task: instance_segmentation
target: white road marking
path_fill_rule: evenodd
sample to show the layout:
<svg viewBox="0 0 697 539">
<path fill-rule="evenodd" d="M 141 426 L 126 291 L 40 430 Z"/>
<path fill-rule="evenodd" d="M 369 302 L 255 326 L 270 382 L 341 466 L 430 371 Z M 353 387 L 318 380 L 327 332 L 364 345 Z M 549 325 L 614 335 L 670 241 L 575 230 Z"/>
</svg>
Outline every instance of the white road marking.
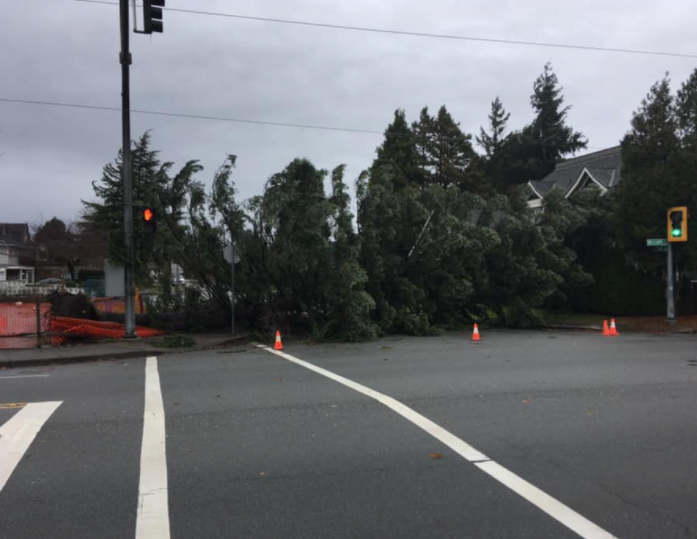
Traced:
<svg viewBox="0 0 697 539">
<path fill-rule="evenodd" d="M 170 526 L 168 510 L 168 488 L 166 452 L 165 417 L 156 357 L 147 357 L 145 372 L 145 399 L 143 432 L 140 467 L 140 476 L 135 539 L 170 539 Z"/>
<path fill-rule="evenodd" d="M 324 376 L 376 400 L 394 411 L 446 445 L 483 471 L 522 497 L 577 534 L 585 539 L 618 539 L 617 537 L 604 530 L 567 506 L 492 460 L 461 439 L 397 400 L 344 377 L 283 352 L 277 351 L 258 343 L 256 346 Z"/>
<path fill-rule="evenodd" d="M 25 378 L 44 377 L 48 377 L 51 375 L 49 374 L 31 374 L 30 375 L 26 375 L 4 376 L 0 376 L 0 379 L 7 379 L 5 380 L 14 379 Z"/>
<path fill-rule="evenodd" d="M 615 537 L 609 533 L 533 485 L 497 463 L 493 461 L 474 463 L 480 469 L 503 484 L 582 537 L 589 538 L 609 539 Z"/>
<path fill-rule="evenodd" d="M 14 470 L 44 424 L 58 407 L 63 403 L 61 402 L 43 402 L 39 403 L 30 403 L 25 406 L 11 418 L 0 427 L 0 493 Z"/>
</svg>

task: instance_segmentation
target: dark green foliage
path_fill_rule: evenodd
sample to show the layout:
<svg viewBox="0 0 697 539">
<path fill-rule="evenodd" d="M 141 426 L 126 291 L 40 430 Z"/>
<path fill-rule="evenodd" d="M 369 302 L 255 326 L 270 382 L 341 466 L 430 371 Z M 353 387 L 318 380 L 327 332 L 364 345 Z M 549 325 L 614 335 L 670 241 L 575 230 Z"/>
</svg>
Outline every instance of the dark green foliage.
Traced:
<svg viewBox="0 0 697 539">
<path fill-rule="evenodd" d="M 507 123 L 510 118 L 510 113 L 506 112 L 498 96 L 497 95 L 491 106 L 491 111 L 488 117 L 490 133 L 488 133 L 481 127 L 480 134 L 476 139 L 477 143 L 483 147 L 486 157 L 490 159 L 497 157 L 501 152 L 508 139 L 508 135 L 506 135 Z"/>
<path fill-rule="evenodd" d="M 57 264 L 65 265 L 69 272 L 72 281 L 77 281 L 77 267 L 81 262 L 81 250 L 80 239 L 73 229 L 56 217 L 54 217 L 37 228 L 33 238 L 34 242 L 40 250 L 41 255 L 47 262 Z"/>
<path fill-rule="evenodd" d="M 543 72 L 534 82 L 531 103 L 535 116 L 532 123 L 510 134 L 500 151 L 504 165 L 499 177 L 508 185 L 513 185 L 541 179 L 552 171 L 560 160 L 586 147 L 587 142 L 583 135 L 567 124 L 567 116 L 571 106 L 565 106 L 558 79 L 549 63 L 544 66 Z"/>
<path fill-rule="evenodd" d="M 132 152 L 133 168 L 134 235 L 135 241 L 137 277 L 140 282 L 149 281 L 148 264 L 164 265 L 164 261 L 172 260 L 172 254 L 169 249 L 172 231 L 180 227 L 181 207 L 184 187 L 191 177 L 203 168 L 195 161 L 190 161 L 171 179 L 169 173 L 173 165 L 168 162 L 163 163 L 159 160 L 158 153 L 150 148 L 151 138 L 147 131 L 141 138 L 133 142 Z M 126 259 L 123 237 L 123 197 L 121 177 L 122 171 L 122 159 L 120 151 L 115 161 L 105 166 L 101 180 L 92 184 L 97 201 L 91 202 L 83 201 L 85 226 L 89 229 L 107 233 L 109 240 L 109 258 L 115 263 L 123 263 Z M 158 216 L 159 230 L 154 237 L 146 238 L 143 232 L 143 225 L 138 209 L 144 207 L 152 207 Z"/>
<path fill-rule="evenodd" d="M 231 266 L 223 258 L 223 248 L 233 240 L 240 259 L 235 266 L 235 311 L 249 329 L 265 333 L 278 329 L 325 339 L 358 341 L 393 332 L 428 336 L 449 328 L 460 329 L 474 321 L 522 327 L 539 325 L 538 307 L 567 308 L 616 314 L 654 314 L 662 308 L 661 256 L 644 248 L 645 238 L 665 235 L 665 207 L 685 204 L 697 215 L 697 182 L 692 180 L 697 166 L 697 70 L 673 98 L 667 79 L 655 85 L 633 118 L 632 129 L 623 140 L 624 166 L 620 188 L 606 195 L 592 189 L 577 190 L 569 201 L 560 190 L 545 197 L 543 213 L 527 208 L 528 188 L 517 185 L 546 176 L 560 160 L 585 147 L 585 138 L 567 125 L 567 111 L 556 75 L 548 64 L 535 83 L 531 102 L 535 115 L 531 124 L 510 132 L 507 125 L 510 118 L 498 97 L 492 104 L 488 127 L 476 137 L 485 155 L 476 155 L 471 140 L 443 105 L 433 117 L 425 107 L 410 126 L 403 110 L 397 110 L 371 165 L 356 181 L 356 226 L 342 164 L 329 174 L 305 159 L 296 159 L 266 181 L 263 193 L 239 205 L 232 176 L 237 159 L 230 154 L 214 175 L 209 190 L 197 177 L 203 167 L 192 160 L 174 175 L 172 163 L 161 163 L 147 133 L 134 144 L 134 199 L 157 209 L 160 225 L 156 238 L 139 245 L 137 262 L 142 282 L 154 277 L 160 290 L 157 306 L 161 311 L 184 310 L 187 327 L 226 317 L 230 306 Z M 111 233 L 111 257 L 122 261 L 120 161 L 118 157 L 94 186 L 98 201 L 85 204 L 89 225 Z M 180 266 L 188 279 L 196 283 L 184 293 L 172 281 L 171 262 Z M 687 268 L 695 259 L 695 249 L 689 245 L 675 248 L 679 268 Z M 691 219 L 690 235 L 697 238 L 697 219 Z M 690 295 L 684 294 L 681 305 L 689 305 Z"/>
<path fill-rule="evenodd" d="M 550 213 L 540 227 L 526 204 L 522 191 L 510 199 L 500 196 L 486 199 L 452 187 L 433 185 L 425 189 L 412 188 L 395 191 L 387 173 L 361 177 L 359 223 L 362 240 L 362 261 L 369 277 L 368 290 L 377 301 L 376 319 L 383 331 L 430 334 L 440 327 L 459 327 L 490 312 L 510 324 L 530 326 L 539 322 L 532 309 L 541 305 L 558 287 L 565 275 L 575 272 L 583 274 L 574 264 L 574 253 L 563 246 L 563 235 L 581 223 L 581 219 L 573 219 L 561 210 Z"/>
<path fill-rule="evenodd" d="M 168 335 L 158 340 L 149 340 L 148 343 L 152 346 L 166 348 L 178 348 L 191 347 L 196 345 L 195 340 L 189 336 L 185 335 L 178 335 Z"/>
<path fill-rule="evenodd" d="M 489 283 L 480 302 L 490 306 L 507 325 L 520 325 L 524 326 L 539 325 L 540 321 L 533 309 L 542 306 L 553 294 L 558 293 L 563 283 L 572 280 L 582 282 L 589 278 L 575 261 L 576 254 L 564 244 L 564 237 L 585 223 L 583 216 L 558 193 L 553 193 L 549 198 L 545 212 L 540 219 L 526 207 L 524 188 L 511 192 L 509 197 L 500 199 L 492 215 L 494 228 L 502 241 L 487 257 L 487 271 L 489 275 Z"/>
<path fill-rule="evenodd" d="M 491 104 L 491 111 L 489 115 L 489 133 L 484 128 L 480 128 L 480 134 L 476 139 L 477 143 L 483 148 L 485 153 L 482 165 L 482 170 L 485 180 L 495 188 L 500 190 L 506 186 L 507 182 L 506 174 L 508 166 L 508 159 L 506 151 L 511 139 L 510 133 L 506 133 L 510 113 L 506 112 L 499 98 L 498 96 Z"/>
<path fill-rule="evenodd" d="M 423 178 L 418 165 L 419 160 L 415 140 L 415 135 L 410 129 L 403 110 L 395 110 L 394 120 L 386 129 L 383 143 L 376 150 L 377 156 L 372 166 L 373 171 L 384 169 L 391 171 L 393 181 L 397 190 L 404 188 L 411 182 L 422 182 Z"/>
<path fill-rule="evenodd" d="M 293 323 L 321 338 L 363 340 L 375 337 L 377 331 L 369 316 L 375 302 L 365 290 L 366 275 L 358 260 L 360 243 L 349 208 L 350 200 L 343 178 L 344 166 L 337 167 L 332 174 L 332 196 L 326 197 L 324 190 L 325 171 L 316 169 L 309 161 L 296 159 L 282 172 L 270 177 L 263 196 L 252 199 L 246 209 L 251 229 L 246 232 L 244 241 L 246 258 L 241 268 L 242 280 L 240 285 L 261 308 L 248 305 L 256 317 L 272 326 L 281 327 Z"/>
<path fill-rule="evenodd" d="M 568 308 L 579 311 L 611 313 L 617 315 L 658 315 L 665 312 L 665 253 L 646 247 L 646 238 L 666 238 L 666 209 L 673 206 L 686 205 L 693 216 L 697 207 L 697 183 L 693 180 L 697 164 L 694 138 L 697 101 L 697 70 L 679 89 L 676 99 L 672 94 L 667 76 L 653 85 L 633 117 L 630 130 L 622 141 L 623 167 L 621 184 L 611 194 L 588 201 L 574 194 L 574 203 L 591 211 L 586 225 L 568 238 L 568 246 L 578 254 L 579 261 L 594 277 L 594 282 L 568 292 Z M 693 270 L 697 259 L 693 242 L 673 245 L 676 268 L 682 272 Z M 678 298 L 680 307 L 688 312 L 694 309 L 693 295 L 688 286 L 680 287 Z M 697 227 L 690 221 L 690 235 L 697 233 Z"/>
<path fill-rule="evenodd" d="M 475 154 L 471 144 L 471 135 L 463 133 L 446 108 L 442 106 L 435 117 L 430 116 L 426 107 L 421 112 L 419 120 L 413 124 L 412 129 L 419 172 L 416 181 L 425 185 L 435 183 L 445 187 L 452 185 L 465 189 L 472 189 L 475 185 L 476 175 L 473 170 L 473 162 Z"/>
<path fill-rule="evenodd" d="M 652 258 L 652 267 L 637 268 L 628 264 L 624 252 L 617 242 L 615 217 L 613 213 L 617 192 L 600 197 L 598 193 L 583 191 L 574 199 L 574 203 L 588 213 L 586 224 L 568 237 L 568 245 L 577 253 L 578 259 L 586 271 L 593 275 L 593 281 L 573 287 L 564 286 L 565 302 L 556 306 L 577 312 L 601 313 L 609 316 L 636 315 L 656 315 L 665 311 L 665 286 L 661 277 L 661 269 L 665 262 L 665 253 L 648 253 Z"/>
<path fill-rule="evenodd" d="M 652 254 L 645 249 L 645 238 L 661 238 L 666 236 L 666 211 L 669 207 L 686 205 L 691 216 L 697 215 L 697 183 L 694 178 L 697 165 L 697 140 L 694 135 L 697 131 L 697 69 L 680 88 L 677 101 L 670 91 L 670 82 L 667 76 L 653 86 L 632 119 L 632 128 L 623 139 L 623 180 L 617 190 L 617 219 L 619 239 L 624 250 L 631 258 L 645 263 L 650 261 Z M 694 264 L 697 260 L 697 250 L 693 241 L 683 245 L 676 245 L 676 262 L 685 265 Z M 689 219 L 689 236 L 694 238 L 697 233 L 697 219 Z"/>
<path fill-rule="evenodd" d="M 559 87 L 558 79 L 548 62 L 544 67 L 543 72 L 534 83 L 534 92 L 531 97 L 531 104 L 536 114 L 532 124 L 527 128 L 526 138 L 535 145 L 535 151 L 539 153 L 541 176 L 545 175 L 553 170 L 555 164 L 563 157 L 586 147 L 587 142 L 580 132 L 574 132 L 572 128 L 566 124 L 566 118 L 571 106 L 563 106 L 562 88 Z"/>
<path fill-rule="evenodd" d="M 332 256 L 329 272 L 326 293 L 326 299 L 328 307 L 327 322 L 323 330 L 325 336 L 352 341 L 367 340 L 377 336 L 377 328 L 371 320 L 370 316 L 375 307 L 375 300 L 364 290 L 368 275 L 359 263 L 360 239 L 353 227 L 353 217 L 349 209 L 350 199 L 344 179 L 344 168 L 343 164 L 332 172 L 332 194 L 330 201 L 334 207 L 334 223 L 333 240 L 331 252 Z"/>
</svg>

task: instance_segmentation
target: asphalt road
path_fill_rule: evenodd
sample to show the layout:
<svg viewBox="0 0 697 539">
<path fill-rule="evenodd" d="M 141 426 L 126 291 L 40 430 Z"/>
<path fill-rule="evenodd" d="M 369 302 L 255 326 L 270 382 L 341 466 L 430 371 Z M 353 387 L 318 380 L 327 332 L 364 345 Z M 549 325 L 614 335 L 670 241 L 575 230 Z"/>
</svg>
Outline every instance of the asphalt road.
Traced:
<svg viewBox="0 0 697 539">
<path fill-rule="evenodd" d="M 285 345 L 290 359 L 253 346 L 162 357 L 147 363 L 145 359 L 19 370 L 0 370 L 0 536 L 4 539 L 134 538 L 138 539 L 269 538 L 586 538 L 660 539 L 697 537 L 697 339 L 689 336 L 626 336 L 605 339 L 593 333 L 499 332 L 484 334 L 482 344 L 472 345 L 463 334 L 432 338 L 394 338 L 358 345 Z M 30 403 L 22 408 L 4 408 L 7 403 Z M 16 455 L 20 443 L 29 443 L 25 453 Z M 2 471 L 11 473 L 3 488 Z M 22 427 L 11 438 L 10 427 Z"/>
</svg>

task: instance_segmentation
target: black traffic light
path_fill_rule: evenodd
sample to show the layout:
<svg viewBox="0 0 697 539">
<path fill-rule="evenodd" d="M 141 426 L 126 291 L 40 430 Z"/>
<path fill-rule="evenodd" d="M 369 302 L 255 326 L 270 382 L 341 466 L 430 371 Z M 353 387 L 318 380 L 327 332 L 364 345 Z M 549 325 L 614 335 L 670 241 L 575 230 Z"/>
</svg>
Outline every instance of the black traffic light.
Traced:
<svg viewBox="0 0 697 539">
<path fill-rule="evenodd" d="M 143 0 L 143 19 L 144 33 L 151 34 L 154 32 L 159 33 L 163 32 L 163 8 L 165 5 L 165 0 Z"/>
<path fill-rule="evenodd" d="M 141 214 L 143 225 L 144 235 L 152 235 L 156 233 L 157 226 L 156 215 L 153 209 L 147 207 L 142 209 Z"/>
<path fill-rule="evenodd" d="M 683 206 L 684 207 L 676 207 L 668 209 L 667 214 L 667 238 L 669 242 L 686 242 L 688 238 L 687 231 L 688 218 L 687 211 L 687 207 Z"/>
</svg>

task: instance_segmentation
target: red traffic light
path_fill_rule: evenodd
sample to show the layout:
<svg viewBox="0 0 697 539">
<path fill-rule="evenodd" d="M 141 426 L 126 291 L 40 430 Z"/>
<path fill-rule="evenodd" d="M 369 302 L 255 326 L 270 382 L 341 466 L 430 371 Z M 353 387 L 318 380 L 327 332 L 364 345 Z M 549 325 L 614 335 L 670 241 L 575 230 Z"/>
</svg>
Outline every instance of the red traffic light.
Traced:
<svg viewBox="0 0 697 539">
<path fill-rule="evenodd" d="M 154 213 L 151 209 L 147 208 L 143 210 L 143 219 L 147 222 L 151 222 L 154 218 Z"/>
</svg>

